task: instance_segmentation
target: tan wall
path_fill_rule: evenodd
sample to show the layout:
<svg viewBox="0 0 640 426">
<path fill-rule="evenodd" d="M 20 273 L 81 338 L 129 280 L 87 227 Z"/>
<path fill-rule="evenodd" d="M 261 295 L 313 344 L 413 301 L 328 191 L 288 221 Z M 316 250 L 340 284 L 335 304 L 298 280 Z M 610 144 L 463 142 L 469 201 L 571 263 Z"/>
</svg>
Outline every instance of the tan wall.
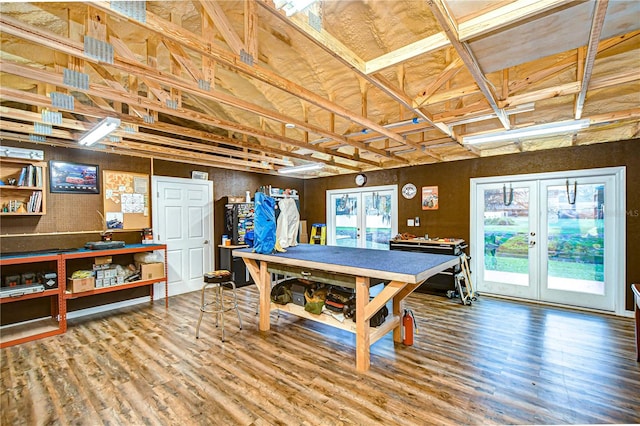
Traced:
<svg viewBox="0 0 640 426">
<path fill-rule="evenodd" d="M 419 195 L 410 201 L 399 197 L 399 233 L 408 232 L 413 234 L 446 237 L 461 237 L 469 242 L 470 222 L 470 178 L 511 175 L 618 166 L 626 166 L 627 185 L 626 260 L 626 309 L 632 309 L 634 305 L 629 283 L 640 282 L 640 193 L 640 159 L 639 140 L 619 142 L 526 153 L 410 167 L 367 173 L 367 186 L 397 184 L 399 189 L 409 181 L 419 187 L 437 185 L 439 189 L 439 210 L 423 212 Z M 353 175 L 332 177 L 306 180 L 304 185 L 305 203 L 301 216 L 310 223 L 325 223 L 325 190 L 355 187 Z M 406 219 L 420 216 L 420 227 L 406 227 Z"/>
</svg>

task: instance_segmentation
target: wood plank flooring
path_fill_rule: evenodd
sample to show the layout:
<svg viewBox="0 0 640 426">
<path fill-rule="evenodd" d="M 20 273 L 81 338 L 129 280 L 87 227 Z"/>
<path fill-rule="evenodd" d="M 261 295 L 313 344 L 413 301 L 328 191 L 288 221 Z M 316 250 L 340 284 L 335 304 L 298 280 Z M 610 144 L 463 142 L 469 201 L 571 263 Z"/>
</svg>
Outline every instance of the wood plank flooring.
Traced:
<svg viewBox="0 0 640 426">
<path fill-rule="evenodd" d="M 171 297 L 168 311 L 160 301 L 69 321 L 68 333 L 1 350 L 1 425 L 81 424 L 85 425 L 427 425 L 640 423 L 640 365 L 635 359 L 633 320 L 482 297 L 470 307 L 437 295 L 413 294 L 407 303 L 414 311 L 419 327 L 414 346 L 394 345 L 390 333 L 372 347 L 372 368 L 365 374 L 355 372 L 355 339 L 353 334 L 285 314 L 272 314 L 272 332 L 259 333 L 256 313 L 257 291 L 253 286 L 238 289 L 244 329 L 240 331 L 234 312 L 225 314 L 227 341 L 222 343 L 212 315 L 203 319 L 200 340 L 194 339 L 199 299 L 198 292 Z"/>
</svg>

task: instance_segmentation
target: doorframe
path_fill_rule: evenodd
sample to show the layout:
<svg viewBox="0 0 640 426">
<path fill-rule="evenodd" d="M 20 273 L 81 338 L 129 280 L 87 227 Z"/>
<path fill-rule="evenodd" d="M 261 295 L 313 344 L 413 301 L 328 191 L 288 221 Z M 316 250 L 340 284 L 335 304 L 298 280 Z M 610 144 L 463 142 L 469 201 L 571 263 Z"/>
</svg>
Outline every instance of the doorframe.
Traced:
<svg viewBox="0 0 640 426">
<path fill-rule="evenodd" d="M 328 244 L 330 231 L 332 225 L 335 229 L 335 218 L 331 216 L 332 207 L 331 204 L 331 196 L 334 194 L 350 194 L 367 192 L 386 191 L 392 191 L 392 199 L 395 203 L 395 208 L 392 212 L 391 219 L 391 225 L 392 237 L 397 233 L 398 227 L 398 211 L 399 207 L 398 196 L 398 184 L 393 185 L 385 185 L 369 187 L 359 187 L 339 189 L 330 190 L 326 190 L 325 196 L 326 214 L 327 238 L 327 242 Z"/>
<path fill-rule="evenodd" d="M 154 235 L 154 241 L 158 241 L 156 238 L 159 227 L 158 209 L 159 201 L 159 195 L 158 184 L 160 181 L 178 184 L 199 184 L 207 187 L 207 191 L 209 198 L 209 216 L 211 219 L 208 238 L 210 248 L 210 252 L 209 256 L 211 264 L 211 269 L 215 268 L 215 254 L 214 250 L 216 246 L 214 243 L 214 205 L 213 182 L 209 180 L 204 180 L 156 175 L 152 175 L 152 197 L 153 201 L 152 218 L 152 223 Z M 156 300 L 164 298 L 164 292 L 165 288 L 163 283 L 154 284 L 154 299 Z M 181 294 L 180 292 L 172 294 L 170 291 L 170 296 Z M 167 275 L 167 280 L 170 278 Z M 203 271 L 205 270 L 203 264 Z M 194 290 L 188 290 L 187 292 Z"/>
<path fill-rule="evenodd" d="M 471 270 L 475 271 L 479 270 L 478 262 L 485 261 L 474 256 L 479 244 L 476 237 L 480 219 L 476 214 L 478 203 L 476 197 L 477 185 L 508 181 L 514 182 L 532 180 L 563 179 L 571 179 L 594 176 L 613 175 L 616 188 L 614 188 L 614 235 L 615 239 L 614 247 L 620 258 L 613 268 L 612 276 L 613 282 L 619 284 L 611 286 L 614 292 L 614 314 L 623 316 L 627 315 L 625 310 L 626 278 L 626 166 L 586 169 L 514 175 L 495 176 L 470 179 L 470 234 L 469 248 L 471 256 Z M 577 309 L 586 309 L 577 307 L 571 307 Z"/>
</svg>

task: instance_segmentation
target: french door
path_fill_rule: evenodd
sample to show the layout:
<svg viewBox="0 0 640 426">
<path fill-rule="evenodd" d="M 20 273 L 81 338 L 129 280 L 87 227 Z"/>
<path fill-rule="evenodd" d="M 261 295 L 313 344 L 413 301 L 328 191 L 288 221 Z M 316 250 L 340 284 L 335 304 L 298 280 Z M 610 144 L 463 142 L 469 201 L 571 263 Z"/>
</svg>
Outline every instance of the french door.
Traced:
<svg viewBox="0 0 640 426">
<path fill-rule="evenodd" d="M 500 295 L 615 312 L 624 279 L 624 168 L 614 168 L 472 180 L 472 267 L 478 291 Z"/>
<path fill-rule="evenodd" d="M 388 241 L 397 234 L 397 185 L 387 186 L 373 187 L 365 189 L 359 188 L 327 191 L 327 245 L 380 249 L 388 249 Z"/>
</svg>

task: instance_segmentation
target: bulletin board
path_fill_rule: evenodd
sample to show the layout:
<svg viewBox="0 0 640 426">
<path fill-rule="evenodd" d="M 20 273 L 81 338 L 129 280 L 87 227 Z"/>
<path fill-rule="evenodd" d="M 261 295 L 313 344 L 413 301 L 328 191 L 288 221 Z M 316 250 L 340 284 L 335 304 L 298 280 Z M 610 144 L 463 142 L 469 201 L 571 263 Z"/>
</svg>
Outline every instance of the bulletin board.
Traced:
<svg viewBox="0 0 640 426">
<path fill-rule="evenodd" d="M 151 226 L 151 222 L 149 196 L 149 175 L 129 172 L 103 170 L 103 179 L 104 215 L 106 228 L 115 230 L 120 229 L 126 230 L 148 228 Z"/>
</svg>

